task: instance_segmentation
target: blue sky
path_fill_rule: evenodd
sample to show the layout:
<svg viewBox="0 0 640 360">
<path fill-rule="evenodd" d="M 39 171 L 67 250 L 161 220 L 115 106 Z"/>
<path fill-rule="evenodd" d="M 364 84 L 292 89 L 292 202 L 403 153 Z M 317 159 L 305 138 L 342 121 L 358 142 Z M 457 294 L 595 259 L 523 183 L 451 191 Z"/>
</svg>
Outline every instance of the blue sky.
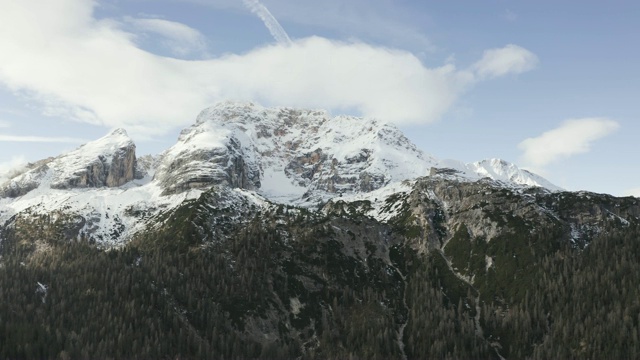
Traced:
<svg viewBox="0 0 640 360">
<path fill-rule="evenodd" d="M 250 100 L 266 105 L 326 108 L 335 114 L 346 113 L 377 117 L 397 124 L 423 150 L 436 156 L 469 162 L 498 157 L 530 169 L 568 190 L 582 190 L 640 196 L 640 171 L 636 151 L 640 125 L 639 89 L 640 65 L 640 3 L 633 1 L 481 1 L 327 0 L 321 2 L 306 0 L 101 0 L 0 0 L 0 171 L 77 147 L 82 142 L 100 137 L 114 127 L 124 127 L 136 141 L 139 154 L 157 153 L 173 144 L 180 130 L 192 123 L 201 109 L 223 99 Z"/>
</svg>

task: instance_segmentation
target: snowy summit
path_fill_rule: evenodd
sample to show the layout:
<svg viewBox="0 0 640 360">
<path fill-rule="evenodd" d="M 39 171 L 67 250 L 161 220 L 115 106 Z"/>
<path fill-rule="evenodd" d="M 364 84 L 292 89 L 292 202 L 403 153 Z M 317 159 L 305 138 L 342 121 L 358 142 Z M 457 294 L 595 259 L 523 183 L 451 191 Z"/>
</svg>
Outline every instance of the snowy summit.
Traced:
<svg viewBox="0 0 640 360">
<path fill-rule="evenodd" d="M 315 206 L 336 197 L 395 191 L 401 182 L 425 176 L 450 176 L 462 181 L 476 181 L 486 177 L 505 187 L 543 187 L 553 191 L 560 189 L 542 178 L 505 161 L 494 159 L 468 164 L 450 160 L 439 160 L 417 148 L 397 127 L 377 120 L 347 116 L 332 116 L 327 111 L 287 108 L 266 108 L 253 103 L 226 102 L 203 110 L 193 125 L 182 131 L 176 144 L 158 156 L 142 161 L 136 158 L 135 145 L 123 129 L 117 129 L 104 137 L 86 144 L 71 152 L 35 163 L 0 186 L 0 216 L 3 221 L 26 210 L 37 213 L 65 209 L 80 216 L 81 233 L 99 234 L 98 238 L 121 242 L 141 224 L 131 213 L 152 215 L 176 206 L 186 199 L 194 198 L 214 185 L 251 198 L 257 204 L 268 202 L 300 206 Z"/>
</svg>

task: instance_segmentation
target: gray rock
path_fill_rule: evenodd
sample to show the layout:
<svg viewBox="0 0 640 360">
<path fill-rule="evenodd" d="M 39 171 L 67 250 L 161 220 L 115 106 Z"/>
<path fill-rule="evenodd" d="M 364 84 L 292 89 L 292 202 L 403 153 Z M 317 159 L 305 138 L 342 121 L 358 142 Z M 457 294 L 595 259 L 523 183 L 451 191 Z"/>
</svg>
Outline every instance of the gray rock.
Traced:
<svg viewBox="0 0 640 360">
<path fill-rule="evenodd" d="M 186 151 L 170 151 L 165 154 L 154 177 L 164 189 L 164 194 L 178 193 L 193 188 L 205 188 L 214 185 L 226 185 L 231 187 L 252 190 L 256 189 L 260 186 L 259 169 L 246 163 L 241 145 L 238 140 L 229 137 L 225 146 L 209 148 L 205 147 L 193 149 Z"/>
<path fill-rule="evenodd" d="M 83 145 L 75 150 L 57 157 L 47 159 L 28 165 L 26 171 L 13 177 L 0 188 L 0 196 L 13 198 L 22 196 L 42 185 L 55 189 L 64 189 L 98 187 L 116 187 L 121 186 L 134 179 L 142 177 L 143 173 L 136 171 L 137 163 L 135 151 L 136 146 L 123 129 L 118 129 L 102 138 Z"/>
<path fill-rule="evenodd" d="M 120 142 L 116 144 L 108 146 L 104 146 L 105 151 L 100 153 L 95 157 L 86 159 L 84 164 L 74 164 L 76 168 L 71 174 L 66 176 L 65 171 L 61 171 L 62 175 L 56 181 L 51 184 L 51 188 L 61 189 L 95 187 L 118 187 L 136 178 L 136 156 L 135 151 L 136 147 L 132 140 L 122 142 L 122 137 L 129 138 L 123 129 L 117 129 L 106 137 L 96 141 L 108 142 L 109 137 L 117 138 Z M 59 164 L 57 164 L 61 167 L 69 166 L 64 161 L 65 156 L 63 156 Z M 86 147 L 93 144 L 90 143 L 83 146 Z"/>
</svg>

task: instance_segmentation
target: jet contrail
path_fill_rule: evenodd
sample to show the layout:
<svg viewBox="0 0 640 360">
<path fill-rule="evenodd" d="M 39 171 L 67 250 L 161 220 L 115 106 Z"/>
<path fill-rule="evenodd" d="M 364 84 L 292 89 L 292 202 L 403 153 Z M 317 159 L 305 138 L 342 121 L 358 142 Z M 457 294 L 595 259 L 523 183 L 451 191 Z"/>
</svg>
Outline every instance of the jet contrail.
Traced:
<svg viewBox="0 0 640 360">
<path fill-rule="evenodd" d="M 291 45 L 291 40 L 288 35 L 279 23 L 275 18 L 264 5 L 257 0 L 243 0 L 244 5 L 252 12 L 258 16 L 262 20 L 269 31 L 278 43 L 286 45 Z"/>
</svg>

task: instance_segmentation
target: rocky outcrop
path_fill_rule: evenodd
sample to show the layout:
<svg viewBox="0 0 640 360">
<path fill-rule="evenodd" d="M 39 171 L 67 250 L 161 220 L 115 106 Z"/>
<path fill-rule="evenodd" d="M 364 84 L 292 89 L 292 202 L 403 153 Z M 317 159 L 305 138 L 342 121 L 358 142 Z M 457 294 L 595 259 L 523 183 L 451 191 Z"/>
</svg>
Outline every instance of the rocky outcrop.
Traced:
<svg viewBox="0 0 640 360">
<path fill-rule="evenodd" d="M 95 141 L 87 143 L 77 149 L 66 154 L 30 165 L 27 171 L 14 177 L 2 186 L 0 197 L 19 197 L 41 186 L 49 187 L 55 189 L 64 189 L 98 187 L 116 187 L 121 186 L 141 176 L 140 171 L 136 171 L 137 165 L 135 150 L 136 146 L 123 129 L 117 129 L 106 136 Z"/>
<path fill-rule="evenodd" d="M 179 193 L 194 188 L 205 188 L 210 185 L 224 185 L 257 191 L 268 199 L 305 206 L 323 203 L 338 195 L 371 192 L 390 184 L 427 175 L 431 169 L 451 168 L 452 176 L 477 180 L 486 177 L 503 182 L 508 186 L 544 186 L 558 190 L 543 179 L 519 169 L 514 165 L 497 159 L 471 164 L 438 160 L 420 150 L 396 126 L 375 120 L 348 116 L 332 116 L 324 111 L 284 108 L 265 108 L 252 103 L 222 102 L 201 112 L 194 124 L 182 132 L 177 143 L 164 154 L 155 177 L 167 194 Z"/>
<path fill-rule="evenodd" d="M 115 154 L 111 162 L 111 166 L 108 170 L 107 177 L 105 183 L 106 187 L 118 187 L 134 179 L 136 175 L 136 162 L 135 145 L 134 145 L 125 149 L 121 152 Z"/>
<path fill-rule="evenodd" d="M 506 239 L 516 236 L 527 236 L 533 238 L 544 235 L 550 231 L 557 231 L 557 235 L 577 247 L 584 248 L 595 237 L 616 228 L 623 228 L 640 222 L 640 201 L 634 197 L 618 198 L 608 195 L 583 192 L 554 192 L 536 187 L 515 189 L 504 187 L 501 182 L 488 179 L 468 181 L 451 178 L 447 171 L 441 174 L 433 171 L 431 176 L 418 179 L 410 188 L 373 201 L 364 213 L 395 225 L 398 229 L 415 230 L 408 241 L 417 252 L 424 253 L 442 249 L 462 228 L 469 238 L 488 243 L 498 239 Z M 328 210 L 336 205 L 328 204 Z"/>
<path fill-rule="evenodd" d="M 323 202 L 337 195 L 372 191 L 393 182 L 425 175 L 435 160 L 418 149 L 394 126 L 373 120 L 346 116 L 333 117 L 324 111 L 284 108 L 266 108 L 250 103 L 223 102 L 201 112 L 194 125 L 184 130 L 175 145 L 165 153 L 155 177 L 167 194 L 180 192 L 193 188 L 202 188 L 212 184 L 224 184 L 234 187 L 255 190 L 269 199 L 304 204 Z"/>
<path fill-rule="evenodd" d="M 51 183 L 51 188 L 62 189 L 92 187 L 118 187 L 134 179 L 136 175 L 136 162 L 135 145 L 123 129 L 118 129 L 98 140 L 84 145 L 75 151 L 58 159 L 54 182 Z"/>
<path fill-rule="evenodd" d="M 51 188 L 61 189 L 91 187 L 118 187 L 134 179 L 136 172 L 136 165 L 135 146 L 122 148 L 109 159 L 104 156 L 100 156 L 83 169 L 77 171 L 71 176 L 60 179 L 60 181 L 51 184 Z"/>
<path fill-rule="evenodd" d="M 183 133 L 177 145 L 168 150 L 163 156 L 155 175 L 156 179 L 164 190 L 164 194 L 172 194 L 195 188 L 205 188 L 214 185 L 224 185 L 234 188 L 253 190 L 260 186 L 259 169 L 252 164 L 246 162 L 243 148 L 238 140 L 234 138 L 227 138 L 223 144 L 202 144 L 198 147 L 190 147 L 188 142 L 192 139 L 187 133 Z"/>
</svg>

